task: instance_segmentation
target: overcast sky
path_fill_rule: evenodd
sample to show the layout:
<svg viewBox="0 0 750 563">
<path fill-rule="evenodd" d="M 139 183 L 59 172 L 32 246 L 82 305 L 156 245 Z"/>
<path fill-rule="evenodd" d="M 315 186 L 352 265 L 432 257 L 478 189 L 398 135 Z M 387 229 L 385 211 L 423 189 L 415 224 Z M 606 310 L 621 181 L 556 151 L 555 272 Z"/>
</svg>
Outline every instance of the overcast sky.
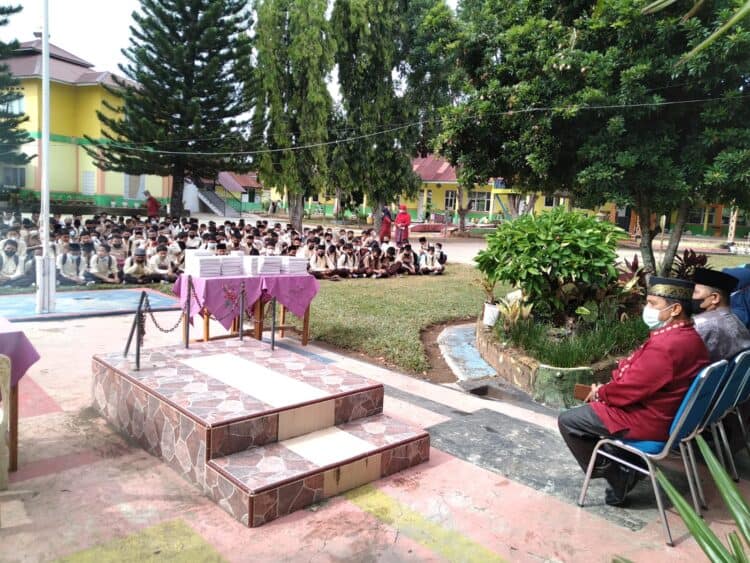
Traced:
<svg viewBox="0 0 750 563">
<path fill-rule="evenodd" d="M 140 4 L 139 0 L 49 0 L 50 41 L 55 45 L 68 51 L 94 64 L 97 70 L 117 72 L 118 64 L 127 62 L 119 51 L 129 45 L 131 14 Z M 42 23 L 42 0 L 15 0 L 7 3 L 13 5 L 22 5 L 23 11 L 11 17 L 8 25 L 0 28 L 0 39 L 5 41 L 15 39 L 22 42 L 32 40 L 34 31 L 41 31 Z M 448 4 L 455 7 L 457 0 L 448 0 Z"/>
</svg>

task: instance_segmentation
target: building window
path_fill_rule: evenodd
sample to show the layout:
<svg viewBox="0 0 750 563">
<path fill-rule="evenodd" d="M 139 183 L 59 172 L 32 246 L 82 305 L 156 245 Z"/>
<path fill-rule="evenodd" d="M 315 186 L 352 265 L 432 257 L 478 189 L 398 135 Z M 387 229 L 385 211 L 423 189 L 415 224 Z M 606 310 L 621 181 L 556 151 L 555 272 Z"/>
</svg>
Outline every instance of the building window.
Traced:
<svg viewBox="0 0 750 563">
<path fill-rule="evenodd" d="M 10 186 L 22 188 L 26 187 L 25 168 L 23 167 L 5 167 L 3 171 L 3 184 L 6 186 Z"/>
<path fill-rule="evenodd" d="M 469 209 L 478 212 L 487 212 L 490 210 L 491 198 L 491 193 L 486 191 L 469 191 Z"/>
<path fill-rule="evenodd" d="M 445 195 L 445 205 L 444 210 L 454 210 L 456 205 L 457 194 L 456 190 L 446 190 Z"/>
<path fill-rule="evenodd" d="M 3 113 L 13 115 L 21 115 L 25 113 L 25 107 L 23 93 L 24 92 L 16 90 L 19 95 L 17 99 L 11 101 L 2 106 Z"/>
<path fill-rule="evenodd" d="M 144 199 L 145 181 L 145 175 L 132 175 L 124 174 L 124 199 Z"/>
<path fill-rule="evenodd" d="M 564 204 L 565 202 L 564 198 L 557 196 L 549 196 L 545 196 L 544 207 L 556 207 Z"/>
</svg>

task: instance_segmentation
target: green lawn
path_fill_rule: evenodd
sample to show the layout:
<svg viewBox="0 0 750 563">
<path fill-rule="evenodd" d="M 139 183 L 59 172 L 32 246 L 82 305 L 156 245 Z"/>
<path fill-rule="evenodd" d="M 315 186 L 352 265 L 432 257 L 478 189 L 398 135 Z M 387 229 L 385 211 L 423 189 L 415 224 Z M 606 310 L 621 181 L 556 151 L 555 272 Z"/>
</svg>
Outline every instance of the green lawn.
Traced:
<svg viewBox="0 0 750 563">
<path fill-rule="evenodd" d="M 458 319 L 474 320 L 482 309 L 483 293 L 477 282 L 479 278 L 477 271 L 469 266 L 449 265 L 447 272 L 441 276 L 411 277 L 377 280 L 368 279 L 344 280 L 337 282 L 324 281 L 312 305 L 310 327 L 311 337 L 344 349 L 355 351 L 412 373 L 420 373 L 429 370 L 427 357 L 420 339 L 420 332 L 431 325 Z"/>
<path fill-rule="evenodd" d="M 750 255 L 709 255 L 709 266 L 716 270 L 720 270 L 726 267 L 735 267 L 744 265 L 746 263 L 750 263 Z"/>
</svg>

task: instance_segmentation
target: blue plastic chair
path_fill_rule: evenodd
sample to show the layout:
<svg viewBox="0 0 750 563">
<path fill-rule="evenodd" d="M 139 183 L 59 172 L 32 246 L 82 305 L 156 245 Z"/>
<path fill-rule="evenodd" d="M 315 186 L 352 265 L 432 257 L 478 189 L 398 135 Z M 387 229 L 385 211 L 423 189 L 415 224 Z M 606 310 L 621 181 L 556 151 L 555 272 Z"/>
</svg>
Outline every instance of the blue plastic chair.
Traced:
<svg viewBox="0 0 750 563">
<path fill-rule="evenodd" d="M 750 436 L 740 413 L 739 406 L 746 402 L 750 401 L 750 375 L 749 373 L 743 387 L 739 392 L 734 404 L 729 410 L 729 414 L 733 414 L 737 417 L 743 440 L 743 442 L 748 453 L 750 456 Z"/>
<path fill-rule="evenodd" d="M 738 482 L 739 478 L 723 422 L 724 418 L 733 411 L 739 402 L 741 393 L 750 381 L 750 350 L 746 350 L 735 356 L 729 364 L 726 380 L 706 418 L 700 430 L 709 429 L 712 433 L 714 449 L 722 465 L 726 469 L 728 463 L 733 479 Z M 705 508 L 706 503 L 699 484 L 699 492 L 701 497 L 702 504 Z M 695 475 L 698 484 L 698 474 Z M 726 462 L 724 453 L 726 453 Z"/>
<path fill-rule="evenodd" d="M 597 443 L 590 460 L 578 502 L 579 506 L 584 506 L 585 498 L 596 462 L 597 456 L 601 455 L 649 477 L 651 481 L 665 534 L 667 545 L 673 546 L 673 542 L 655 472 L 655 463 L 664 459 L 677 447 L 682 458 L 696 511 L 700 512 L 694 479 L 695 469 L 695 458 L 691 445 L 691 441 L 697 433 L 697 430 L 705 418 L 715 396 L 722 384 L 728 364 L 725 359 L 703 368 L 694 379 L 681 404 L 672 423 L 667 441 L 645 441 L 604 438 Z M 635 454 L 645 462 L 647 469 L 633 464 L 606 450 L 602 450 L 602 446 L 608 446 Z"/>
</svg>

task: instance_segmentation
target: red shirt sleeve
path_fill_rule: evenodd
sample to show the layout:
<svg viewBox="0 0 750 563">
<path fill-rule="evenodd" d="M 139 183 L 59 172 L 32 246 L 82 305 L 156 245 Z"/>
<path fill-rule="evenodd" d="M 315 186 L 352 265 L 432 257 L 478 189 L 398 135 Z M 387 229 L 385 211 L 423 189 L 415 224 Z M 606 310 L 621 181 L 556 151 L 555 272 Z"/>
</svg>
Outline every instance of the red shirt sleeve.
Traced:
<svg viewBox="0 0 750 563">
<path fill-rule="evenodd" d="M 658 342 L 651 341 L 647 343 L 637 357 L 633 357 L 631 363 L 624 365 L 614 373 L 611 381 L 599 388 L 598 394 L 600 401 L 615 407 L 623 407 L 637 403 L 651 396 L 673 380 L 675 369 L 669 351 Z"/>
</svg>

